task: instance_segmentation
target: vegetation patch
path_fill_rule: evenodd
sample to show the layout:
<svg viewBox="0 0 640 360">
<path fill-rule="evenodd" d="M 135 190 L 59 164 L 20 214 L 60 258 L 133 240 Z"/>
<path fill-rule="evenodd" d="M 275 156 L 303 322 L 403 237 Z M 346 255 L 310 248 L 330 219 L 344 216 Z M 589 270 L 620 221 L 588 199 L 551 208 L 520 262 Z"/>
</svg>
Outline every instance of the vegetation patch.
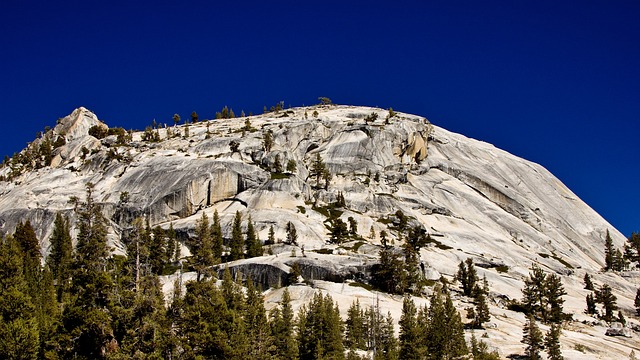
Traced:
<svg viewBox="0 0 640 360">
<path fill-rule="evenodd" d="M 284 173 L 272 172 L 271 174 L 271 178 L 272 180 L 287 179 L 289 178 L 289 175 Z"/>
<path fill-rule="evenodd" d="M 500 273 L 507 273 L 509 269 L 510 268 L 506 265 L 500 265 L 495 267 L 495 269 Z"/>
<path fill-rule="evenodd" d="M 298 210 L 301 214 L 306 214 L 306 208 L 303 206 L 297 206 Z"/>
</svg>

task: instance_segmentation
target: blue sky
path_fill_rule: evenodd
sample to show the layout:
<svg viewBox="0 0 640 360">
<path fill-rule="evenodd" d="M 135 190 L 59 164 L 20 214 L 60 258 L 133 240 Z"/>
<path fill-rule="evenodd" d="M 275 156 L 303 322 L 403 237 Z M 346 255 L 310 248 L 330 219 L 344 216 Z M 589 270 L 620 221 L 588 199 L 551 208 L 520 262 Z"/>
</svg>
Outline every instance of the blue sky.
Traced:
<svg viewBox="0 0 640 360">
<path fill-rule="evenodd" d="M 320 1 L 229 2 L 203 1 L 54 1 L 5 0 L 0 3 L 0 117 L 5 130 L 0 137 L 0 155 L 10 155 L 24 147 L 41 130 L 80 106 L 88 107 L 111 126 L 143 128 L 154 120 L 170 123 L 174 112 L 185 118 L 194 110 L 203 118 L 211 117 L 226 104 L 236 111 L 257 112 L 280 101 L 296 106 L 316 103 L 319 96 L 327 96 L 337 103 L 376 106 L 422 115 L 437 125 L 479 139 L 546 167 L 625 235 L 640 230 L 640 175 L 638 139 L 640 120 L 640 1 Z"/>
</svg>

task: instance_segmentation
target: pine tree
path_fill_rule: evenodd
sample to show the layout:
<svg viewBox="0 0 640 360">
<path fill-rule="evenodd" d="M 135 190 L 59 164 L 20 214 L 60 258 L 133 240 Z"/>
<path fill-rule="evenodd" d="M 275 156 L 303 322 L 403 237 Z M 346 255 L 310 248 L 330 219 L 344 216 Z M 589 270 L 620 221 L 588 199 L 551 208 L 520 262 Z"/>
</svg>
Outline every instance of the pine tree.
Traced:
<svg viewBox="0 0 640 360">
<path fill-rule="evenodd" d="M 590 275 L 587 273 L 585 273 L 584 280 L 584 289 L 594 291 L 594 286 L 591 279 Z"/>
<path fill-rule="evenodd" d="M 36 317 L 38 326 L 40 345 L 39 358 L 51 358 L 55 356 L 57 344 L 56 338 L 58 334 L 61 323 L 61 314 L 60 307 L 57 300 L 57 295 L 54 283 L 54 277 L 47 265 L 41 272 L 39 278 L 37 295 L 34 300 L 36 307 Z"/>
<path fill-rule="evenodd" d="M 275 238 L 275 232 L 272 224 L 269 228 L 268 238 L 265 244 L 267 245 L 271 245 L 275 244 L 276 239 Z"/>
<path fill-rule="evenodd" d="M 474 303 L 475 302 L 474 318 L 471 326 L 476 329 L 481 329 L 483 324 L 490 320 L 490 315 L 488 305 L 486 299 L 489 291 L 486 276 L 484 276 L 483 281 L 483 287 L 481 288 L 477 285 L 474 291 L 475 295 Z"/>
<path fill-rule="evenodd" d="M 461 282 L 462 289 L 465 296 L 472 296 L 478 280 L 477 272 L 473 263 L 473 259 L 467 258 L 464 262 L 460 262 L 456 279 Z"/>
<path fill-rule="evenodd" d="M 355 350 L 356 349 L 365 349 L 365 333 L 364 312 L 360 305 L 359 300 L 355 300 L 348 310 L 345 325 L 345 344 L 347 348 Z"/>
<path fill-rule="evenodd" d="M 208 218 L 203 211 L 201 218 L 196 223 L 196 239 L 193 245 L 193 264 L 197 274 L 197 281 L 201 280 L 202 276 L 208 272 L 208 268 L 215 264 L 213 250 L 210 227 Z"/>
<path fill-rule="evenodd" d="M 251 342 L 247 356 L 249 358 L 259 360 L 270 359 L 272 354 L 275 350 L 269 324 L 267 320 L 266 311 L 264 307 L 264 300 L 261 293 L 253 284 L 252 279 L 247 279 L 246 304 L 244 315 L 245 327 L 247 330 L 247 337 Z"/>
<path fill-rule="evenodd" d="M 544 339 L 544 344 L 549 360 L 562 360 L 564 359 L 561 352 L 559 339 L 561 334 L 561 330 L 560 325 L 554 323 L 551 326 Z"/>
<path fill-rule="evenodd" d="M 222 258 L 223 248 L 223 241 L 224 243 L 223 237 L 220 220 L 217 209 L 215 209 L 213 217 L 213 223 L 211 226 L 211 233 L 213 252 L 214 263 L 220 263 Z"/>
<path fill-rule="evenodd" d="M 391 247 L 383 247 L 379 253 L 380 261 L 379 265 L 375 266 L 373 270 L 374 283 L 383 291 L 394 294 L 403 294 L 407 288 L 406 275 L 404 269 L 404 264 L 400 255 Z"/>
<path fill-rule="evenodd" d="M 316 178 L 316 187 L 320 187 L 320 181 L 326 171 L 326 166 L 324 162 L 320 156 L 320 153 L 316 153 L 316 157 L 314 161 L 312 162 L 310 172 L 310 176 L 312 176 Z"/>
<path fill-rule="evenodd" d="M 246 253 L 246 257 L 249 258 L 261 256 L 263 255 L 263 251 L 261 242 L 258 238 L 250 215 L 247 224 L 247 229 L 245 241 L 245 246 L 247 251 Z"/>
<path fill-rule="evenodd" d="M 546 300 L 546 308 L 542 311 L 544 320 L 554 323 L 561 323 L 564 317 L 563 308 L 564 301 L 561 297 L 567 294 L 558 275 L 550 274 L 546 277 L 544 289 L 544 293 Z"/>
<path fill-rule="evenodd" d="M 167 257 L 168 238 L 164 229 L 159 226 L 155 226 L 152 231 L 152 240 L 149 245 L 149 264 L 151 267 L 151 272 L 157 275 L 161 275 L 166 264 L 171 261 L 172 257 Z"/>
<path fill-rule="evenodd" d="M 279 155 L 276 155 L 274 159 L 273 168 L 273 172 L 278 174 L 282 173 L 282 166 Z"/>
<path fill-rule="evenodd" d="M 170 262 L 178 262 L 180 258 L 180 251 L 179 244 L 177 241 L 177 235 L 173 226 L 173 223 L 171 222 L 168 229 L 166 233 L 167 240 L 166 253 L 165 258 Z"/>
<path fill-rule="evenodd" d="M 73 249 L 69 223 L 60 213 L 57 213 L 54 222 L 54 227 L 50 239 L 51 249 L 46 261 L 47 266 L 51 269 L 54 280 L 57 285 L 57 298 L 59 302 L 66 301 L 70 285 L 71 273 L 71 265 Z"/>
<path fill-rule="evenodd" d="M 294 314 L 291 305 L 291 301 L 289 292 L 287 288 L 285 288 L 280 303 L 280 307 L 273 310 L 271 314 L 271 324 L 272 332 L 276 349 L 275 354 L 277 358 L 288 360 L 293 360 L 298 358 L 298 348 L 294 334 Z"/>
<path fill-rule="evenodd" d="M 424 332 L 418 322 L 418 311 L 413 301 L 409 296 L 405 296 L 403 302 L 402 315 L 399 321 L 400 330 L 399 339 L 400 350 L 399 354 L 400 358 L 409 360 L 414 359 L 422 359 L 426 354 L 426 350 L 422 341 L 421 342 Z"/>
<path fill-rule="evenodd" d="M 523 339 L 520 341 L 527 346 L 525 350 L 525 354 L 529 360 L 536 360 L 541 359 L 540 352 L 544 347 L 543 342 L 543 337 L 542 333 L 538 327 L 534 317 L 531 313 L 527 315 L 527 320 L 524 327 L 523 332 Z"/>
<path fill-rule="evenodd" d="M 546 275 L 542 269 L 534 263 L 528 277 L 524 282 L 525 286 L 522 291 L 523 293 L 523 297 L 522 304 L 526 307 L 528 312 L 538 315 L 544 316 L 542 313 L 546 307 L 545 296 Z"/>
<path fill-rule="evenodd" d="M 157 276 L 148 273 L 140 281 L 139 291 L 134 296 L 130 305 L 127 300 L 123 310 L 124 317 L 119 319 L 120 325 L 114 335 L 119 344 L 119 355 L 126 358 L 160 358 L 166 354 L 171 345 L 171 335 L 168 320 L 165 315 L 164 296 Z"/>
<path fill-rule="evenodd" d="M 229 260 L 232 261 L 242 259 L 244 254 L 243 255 L 244 242 L 241 225 L 242 221 L 242 217 L 241 213 L 237 210 L 234 220 L 232 230 L 232 236 L 229 244 L 230 248 Z"/>
<path fill-rule="evenodd" d="M 613 270 L 614 264 L 614 256 L 615 250 L 613 246 L 613 242 L 609 232 L 607 228 L 605 240 L 605 265 L 604 270 L 607 271 Z"/>
<path fill-rule="evenodd" d="M 464 327 L 459 314 L 453 303 L 447 290 L 444 287 L 443 291 L 444 295 L 444 312 L 445 328 L 443 329 L 445 336 L 445 341 L 443 345 L 443 353 L 444 358 L 458 358 L 467 354 L 468 352 L 464 336 Z M 433 326 L 432 330 L 436 328 Z"/>
<path fill-rule="evenodd" d="M 617 308 L 617 296 L 613 295 L 612 290 L 610 286 L 604 283 L 596 292 L 596 301 L 603 304 L 604 314 L 602 317 L 605 321 L 609 322 L 613 322 L 613 313 Z"/>
<path fill-rule="evenodd" d="M 594 297 L 592 293 L 589 293 L 586 297 L 586 304 L 587 308 L 586 308 L 585 312 L 590 315 L 594 315 L 597 314 L 596 303 Z"/>
<path fill-rule="evenodd" d="M 286 226 L 286 243 L 287 243 L 291 245 L 297 245 L 297 240 L 298 236 L 297 235 L 297 231 L 295 225 L 289 221 Z"/>
<path fill-rule="evenodd" d="M 81 204 L 78 213 L 78 232 L 76 249 L 73 261 L 72 292 L 75 296 L 70 304 L 65 309 L 63 316 L 65 331 L 68 339 L 76 339 L 70 344 L 69 353 L 80 357 L 100 359 L 108 354 L 107 347 L 112 331 L 110 313 L 103 311 L 109 304 L 109 297 L 113 284 L 111 276 L 106 270 L 109 251 L 106 240 L 107 232 L 105 221 L 99 207 L 94 201 L 92 195 L 94 185 L 87 185 L 87 194 L 85 202 Z"/>
</svg>

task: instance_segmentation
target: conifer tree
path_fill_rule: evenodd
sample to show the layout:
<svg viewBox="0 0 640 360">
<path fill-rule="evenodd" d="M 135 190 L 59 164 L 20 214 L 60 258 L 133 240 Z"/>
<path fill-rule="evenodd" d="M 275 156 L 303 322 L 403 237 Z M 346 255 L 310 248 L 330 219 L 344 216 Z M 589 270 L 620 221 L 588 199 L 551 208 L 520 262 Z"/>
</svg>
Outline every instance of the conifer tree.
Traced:
<svg viewBox="0 0 640 360">
<path fill-rule="evenodd" d="M 544 347 L 543 342 L 543 337 L 542 333 L 538 327 L 534 317 L 531 313 L 527 315 L 527 320 L 523 329 L 523 339 L 520 341 L 527 346 L 525 350 L 525 354 L 529 360 L 537 360 L 541 359 L 540 352 Z"/>
<path fill-rule="evenodd" d="M 399 321 L 400 330 L 399 339 L 399 343 L 400 349 L 399 354 L 400 358 L 409 360 L 414 359 L 418 360 L 424 358 L 427 354 L 424 345 L 423 338 L 424 332 L 418 322 L 418 312 L 414 302 L 409 296 L 405 296 L 403 302 L 402 315 Z"/>
<path fill-rule="evenodd" d="M 488 305 L 486 299 L 489 291 L 488 286 L 488 282 L 485 275 L 483 279 L 483 286 L 481 289 L 477 284 L 474 291 L 475 295 L 474 304 L 475 302 L 475 307 L 473 321 L 471 326 L 476 329 L 480 329 L 484 323 L 490 321 L 490 315 Z"/>
<path fill-rule="evenodd" d="M 316 186 L 320 188 L 320 181 L 327 169 L 325 164 L 320 155 L 320 153 L 316 153 L 316 157 L 311 164 L 310 175 L 316 178 Z"/>
<path fill-rule="evenodd" d="M 542 269 L 537 265 L 533 264 L 528 277 L 524 280 L 525 285 L 522 291 L 523 293 L 523 304 L 527 309 L 527 311 L 536 314 L 541 314 L 546 307 L 545 296 L 545 291 L 546 275 Z"/>
<path fill-rule="evenodd" d="M 499 360 L 500 358 L 499 354 L 495 351 L 488 351 L 488 345 L 483 341 L 478 341 L 474 334 L 472 332 L 471 342 L 470 340 L 471 346 L 470 350 L 474 360 Z"/>
<path fill-rule="evenodd" d="M 36 308 L 36 316 L 39 332 L 40 345 L 39 358 L 50 358 L 54 357 L 56 353 L 57 343 L 56 339 L 61 325 L 61 312 L 57 297 L 56 290 L 54 286 L 54 277 L 47 265 L 41 272 L 39 278 L 37 295 L 34 301 Z"/>
<path fill-rule="evenodd" d="M 609 322 L 613 321 L 613 313 L 617 308 L 617 296 L 613 295 L 611 287 L 607 284 L 603 284 L 596 292 L 596 301 L 603 304 L 604 315 L 602 317 L 605 321 Z"/>
<path fill-rule="evenodd" d="M 272 224 L 269 228 L 268 238 L 266 242 L 267 245 L 271 245 L 275 244 L 275 232 Z"/>
<path fill-rule="evenodd" d="M 86 201 L 80 205 L 78 212 L 78 231 L 77 242 L 73 262 L 72 292 L 75 296 L 69 305 L 65 309 L 63 316 L 65 331 L 68 339 L 76 339 L 70 344 L 69 353 L 79 357 L 100 359 L 108 355 L 107 346 L 113 331 L 110 313 L 103 311 L 109 304 L 109 297 L 113 284 L 111 276 L 106 270 L 109 251 L 106 240 L 107 232 L 105 221 L 100 209 L 92 197 L 93 185 L 88 183 Z"/>
<path fill-rule="evenodd" d="M 29 220 L 24 223 L 20 222 L 16 227 L 13 237 L 20 247 L 24 256 L 25 271 L 28 271 L 32 269 L 39 271 L 40 266 L 39 265 L 41 256 L 40 249 L 40 245 L 34 230 Z"/>
<path fill-rule="evenodd" d="M 407 286 L 406 275 L 404 271 L 404 264 L 400 255 L 391 247 L 384 246 L 379 252 L 380 264 L 373 269 L 373 275 L 375 284 L 381 289 L 386 292 L 394 294 L 403 294 Z"/>
<path fill-rule="evenodd" d="M 605 239 L 605 265 L 604 270 L 607 271 L 613 270 L 614 266 L 614 256 L 615 250 L 613 246 L 613 242 L 608 229 L 607 228 Z"/>
<path fill-rule="evenodd" d="M 242 221 L 242 217 L 241 213 L 237 210 L 234 220 L 232 230 L 232 236 L 229 244 L 230 248 L 229 260 L 232 261 L 242 259 L 244 254 L 243 255 L 244 242 L 241 225 Z"/>
<path fill-rule="evenodd" d="M 200 281 L 202 275 L 206 273 L 206 269 L 215 264 L 214 260 L 213 247 L 209 222 L 207 215 L 203 212 L 200 219 L 196 223 L 196 240 L 193 246 L 194 267 L 195 267 L 197 274 L 197 280 Z"/>
<path fill-rule="evenodd" d="M 588 273 L 585 273 L 584 280 L 584 289 L 594 291 L 594 286 L 590 276 Z"/>
<path fill-rule="evenodd" d="M 261 293 L 253 284 L 251 278 L 247 279 L 246 304 L 244 314 L 245 327 L 247 330 L 247 338 L 251 341 L 251 345 L 248 347 L 249 351 L 246 358 L 261 360 L 271 359 L 272 354 L 275 350 L 269 324 L 267 321 L 266 311 L 264 307 L 264 300 Z"/>
<path fill-rule="evenodd" d="M 594 315 L 597 314 L 596 303 L 594 298 L 593 293 L 589 293 L 586 297 L 586 304 L 587 308 L 586 308 L 585 312 L 590 315 Z"/>
<path fill-rule="evenodd" d="M 546 300 L 546 307 L 543 311 L 543 320 L 554 323 L 560 323 L 563 319 L 564 315 L 563 310 L 563 305 L 564 301 L 562 298 L 566 293 L 559 276 L 555 274 L 550 274 L 546 277 L 544 289 L 544 293 Z"/>
<path fill-rule="evenodd" d="M 289 221 L 286 226 L 286 242 L 291 245 L 297 245 L 297 240 L 298 236 L 297 235 L 297 231 L 295 225 Z"/>
<path fill-rule="evenodd" d="M 365 349 L 365 319 L 364 312 L 360 305 L 359 300 L 355 300 L 349 308 L 347 314 L 347 318 L 345 322 L 345 346 L 350 349 Z"/>
<path fill-rule="evenodd" d="M 294 314 L 291 305 L 291 300 L 289 292 L 287 288 L 285 288 L 280 303 L 280 307 L 273 310 L 271 314 L 271 324 L 272 332 L 276 349 L 274 357 L 287 360 L 293 360 L 298 358 L 298 348 L 294 334 Z"/>
<path fill-rule="evenodd" d="M 456 275 L 456 279 L 460 282 L 465 296 L 472 296 L 478 280 L 477 272 L 471 258 L 467 258 L 464 262 L 461 261 L 459 265 L 458 271 Z"/>
<path fill-rule="evenodd" d="M 247 229 L 245 241 L 246 253 L 246 257 L 249 258 L 261 256 L 263 255 L 263 251 L 261 243 L 257 236 L 251 217 L 252 216 L 248 216 Z"/>
<path fill-rule="evenodd" d="M 180 258 L 180 251 L 179 244 L 177 240 L 177 235 L 173 226 L 173 223 L 171 222 L 168 229 L 166 233 L 167 240 L 166 253 L 165 258 L 170 262 L 178 262 Z"/>
<path fill-rule="evenodd" d="M 444 304 L 443 308 L 444 312 L 445 328 L 443 329 L 445 336 L 445 341 L 442 346 L 443 348 L 443 358 L 458 358 L 466 355 L 468 351 L 464 337 L 464 329 L 462 321 L 458 312 L 454 305 L 446 288 L 443 289 L 444 297 Z M 436 330 L 436 328 L 432 326 L 431 330 Z M 439 353 L 436 351 L 431 353 Z"/>
<path fill-rule="evenodd" d="M 633 263 L 636 263 L 636 267 L 640 267 L 640 233 L 634 232 L 627 240 L 627 242 L 624 247 L 625 253 L 625 259 Z"/>
<path fill-rule="evenodd" d="M 560 360 L 564 359 L 561 352 L 560 343 L 559 338 L 560 340 L 561 330 L 560 325 L 554 323 L 551 326 L 544 339 L 544 344 L 549 360 Z"/>
<path fill-rule="evenodd" d="M 167 257 L 168 238 L 164 229 L 159 226 L 155 226 L 152 231 L 152 240 L 149 245 L 149 263 L 151 267 L 151 272 L 157 275 L 161 275 L 166 264 L 172 260 L 172 257 Z"/>
<path fill-rule="evenodd" d="M 221 262 L 223 250 L 223 241 L 224 243 L 223 237 L 220 220 L 217 209 L 214 212 L 213 220 L 213 224 L 211 226 L 211 235 L 212 239 L 213 251 L 214 263 L 218 263 Z"/>
<path fill-rule="evenodd" d="M 54 222 L 54 227 L 50 238 L 51 250 L 46 262 L 47 265 L 51 270 L 54 280 L 57 285 L 57 298 L 59 302 L 65 301 L 69 290 L 71 275 L 71 265 L 73 249 L 69 223 L 60 213 L 57 213 Z"/>
</svg>

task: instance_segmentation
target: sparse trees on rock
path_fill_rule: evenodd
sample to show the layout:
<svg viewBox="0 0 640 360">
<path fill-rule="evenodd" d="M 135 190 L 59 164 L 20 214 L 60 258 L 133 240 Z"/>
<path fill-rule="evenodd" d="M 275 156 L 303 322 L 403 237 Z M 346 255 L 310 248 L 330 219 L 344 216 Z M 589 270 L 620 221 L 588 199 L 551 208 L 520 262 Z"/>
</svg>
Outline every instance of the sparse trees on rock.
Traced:
<svg viewBox="0 0 640 360">
<path fill-rule="evenodd" d="M 560 278 L 554 274 L 546 275 L 541 268 L 534 264 L 528 278 L 525 281 L 525 286 L 523 290 L 523 304 L 527 310 L 527 312 L 539 317 L 545 322 L 550 322 L 557 323 L 563 320 L 563 305 L 564 301 L 561 297 L 566 294 Z"/>
</svg>

